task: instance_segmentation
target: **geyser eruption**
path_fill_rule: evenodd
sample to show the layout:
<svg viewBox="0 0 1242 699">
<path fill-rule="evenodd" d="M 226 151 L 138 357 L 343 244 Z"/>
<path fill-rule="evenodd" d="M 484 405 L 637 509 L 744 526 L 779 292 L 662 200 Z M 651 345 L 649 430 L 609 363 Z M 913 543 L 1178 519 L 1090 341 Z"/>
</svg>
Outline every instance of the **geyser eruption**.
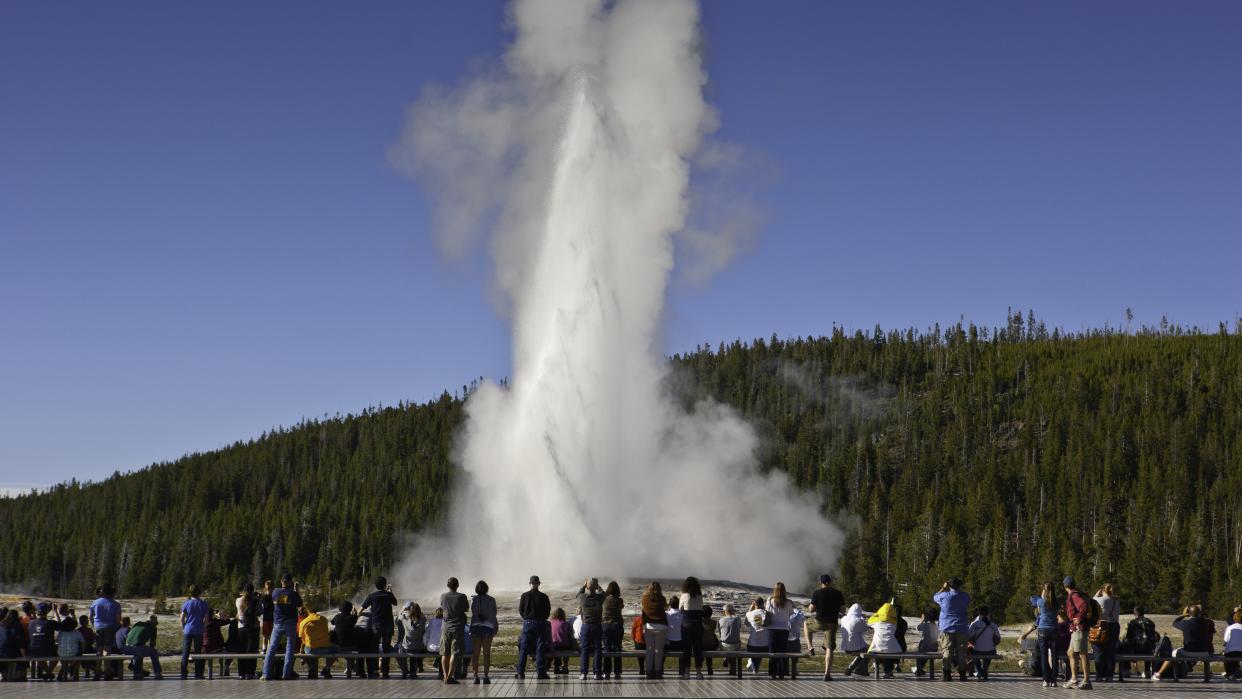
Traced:
<svg viewBox="0 0 1242 699">
<path fill-rule="evenodd" d="M 473 231 L 490 222 L 498 284 L 511 309 L 514 345 L 512 381 L 507 387 L 486 383 L 470 396 L 456 457 L 460 467 L 447 527 L 439 536 L 421 539 L 403 564 L 402 578 L 413 589 L 437 589 L 447 574 L 516 589 L 534 572 L 548 580 L 570 582 L 589 574 L 620 577 L 685 575 L 766 583 L 782 579 L 796 586 L 834 562 L 842 535 L 823 518 L 814 500 L 793 491 L 782 473 L 759 473 L 754 432 L 728 407 L 706 400 L 687 412 L 666 393 L 667 365 L 658 343 L 665 291 L 674 256 L 673 236 L 686 225 L 690 162 L 713 126 L 714 114 L 703 99 L 697 6 L 692 2 L 529 0 L 512 6 L 516 35 L 501 76 L 473 81 L 454 92 L 429 92 L 413 107 L 404 141 L 392 156 L 438 193 L 440 230 L 447 248 L 460 249 Z"/>
</svg>

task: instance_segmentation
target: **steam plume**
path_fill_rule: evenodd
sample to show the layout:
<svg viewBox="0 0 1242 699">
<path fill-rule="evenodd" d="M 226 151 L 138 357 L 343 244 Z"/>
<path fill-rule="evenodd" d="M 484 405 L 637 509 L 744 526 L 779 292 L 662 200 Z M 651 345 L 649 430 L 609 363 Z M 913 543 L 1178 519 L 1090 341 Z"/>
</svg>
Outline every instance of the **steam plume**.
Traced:
<svg viewBox="0 0 1242 699">
<path fill-rule="evenodd" d="M 456 457 L 461 465 L 449 522 L 441 536 L 421 539 L 403 564 L 402 580 L 413 589 L 434 589 L 450 572 L 467 580 L 485 577 L 495 586 L 518 588 L 532 572 L 554 581 L 580 580 L 586 573 L 622 577 L 684 575 L 768 583 L 781 578 L 794 586 L 834 563 L 842 535 L 821 516 L 815 502 L 793 491 L 782 474 L 761 474 L 756 467 L 754 431 L 728 407 L 706 400 L 687 413 L 665 394 L 666 363 L 659 351 L 659 329 L 666 285 L 673 266 L 673 237 L 686 227 L 690 164 L 715 124 L 715 114 L 704 100 L 697 4 L 689 2 L 523 0 L 512 6 L 515 37 L 500 71 L 451 91 L 429 90 L 411 109 L 404 138 L 390 155 L 436 195 L 439 241 L 448 253 L 466 250 L 480 231 L 489 230 L 498 284 L 511 312 L 514 343 L 512 385 L 485 384 L 471 395 Z"/>
</svg>

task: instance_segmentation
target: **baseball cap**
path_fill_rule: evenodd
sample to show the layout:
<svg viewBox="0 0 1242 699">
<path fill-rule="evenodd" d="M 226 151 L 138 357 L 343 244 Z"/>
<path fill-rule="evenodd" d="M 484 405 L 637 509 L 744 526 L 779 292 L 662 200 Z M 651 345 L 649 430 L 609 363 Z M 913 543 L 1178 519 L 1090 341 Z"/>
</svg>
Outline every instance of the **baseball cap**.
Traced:
<svg viewBox="0 0 1242 699">
<path fill-rule="evenodd" d="M 1075 581 L 1072 576 L 1066 576 L 1063 580 L 1063 587 L 1075 587 Z"/>
<path fill-rule="evenodd" d="M 46 602 L 42 602 L 37 605 L 37 612 L 42 613 L 47 613 L 52 609 L 52 605 Z"/>
</svg>

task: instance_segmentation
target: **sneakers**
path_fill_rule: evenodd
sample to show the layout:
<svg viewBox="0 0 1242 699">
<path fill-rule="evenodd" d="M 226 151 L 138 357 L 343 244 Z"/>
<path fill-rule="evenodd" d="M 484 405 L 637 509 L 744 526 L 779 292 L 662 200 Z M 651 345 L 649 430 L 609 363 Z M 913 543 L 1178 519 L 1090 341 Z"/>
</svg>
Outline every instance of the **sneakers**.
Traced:
<svg viewBox="0 0 1242 699">
<path fill-rule="evenodd" d="M 482 683 L 485 685 L 490 685 L 490 679 L 487 675 L 482 678 Z"/>
<path fill-rule="evenodd" d="M 1079 686 L 1078 689 L 1083 690 L 1092 690 L 1093 688 L 1091 681 L 1087 681 Z"/>
<path fill-rule="evenodd" d="M 580 681 L 587 681 L 588 677 L 586 673 L 580 673 Z"/>
</svg>

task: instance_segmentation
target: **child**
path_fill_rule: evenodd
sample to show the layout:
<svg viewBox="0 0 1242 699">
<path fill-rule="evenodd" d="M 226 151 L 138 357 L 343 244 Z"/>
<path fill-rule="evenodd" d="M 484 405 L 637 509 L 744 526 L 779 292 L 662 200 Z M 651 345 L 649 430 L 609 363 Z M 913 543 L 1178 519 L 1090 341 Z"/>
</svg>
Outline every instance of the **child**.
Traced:
<svg viewBox="0 0 1242 699">
<path fill-rule="evenodd" d="M 58 656 L 63 659 L 76 657 L 82 655 L 85 642 L 83 636 L 77 629 L 77 622 L 71 614 L 63 619 L 57 639 Z M 57 681 L 65 681 L 71 678 L 74 682 L 79 680 L 78 661 L 63 660 Z"/>
<path fill-rule="evenodd" d="M 557 607 L 550 623 L 553 648 L 556 651 L 573 650 L 573 640 L 572 625 L 567 621 L 564 609 Z M 554 657 L 553 662 L 553 674 L 568 674 L 568 658 Z"/>
<path fill-rule="evenodd" d="M 78 631 L 84 639 L 84 644 L 80 655 L 93 655 L 96 653 L 95 646 L 95 633 L 89 622 L 89 617 L 86 615 L 80 615 L 77 619 Z M 87 679 L 91 679 L 93 674 L 97 668 L 97 664 L 93 662 L 86 662 L 81 664 L 81 668 L 84 672 Z"/>
<path fill-rule="evenodd" d="M 919 633 L 918 652 L 923 653 L 934 652 L 938 651 L 938 638 L 939 634 L 938 619 L 938 610 L 932 606 L 922 611 L 920 621 L 915 630 Z M 923 659 L 917 659 L 915 677 L 923 677 L 925 673 L 924 668 L 927 661 Z"/>
</svg>

